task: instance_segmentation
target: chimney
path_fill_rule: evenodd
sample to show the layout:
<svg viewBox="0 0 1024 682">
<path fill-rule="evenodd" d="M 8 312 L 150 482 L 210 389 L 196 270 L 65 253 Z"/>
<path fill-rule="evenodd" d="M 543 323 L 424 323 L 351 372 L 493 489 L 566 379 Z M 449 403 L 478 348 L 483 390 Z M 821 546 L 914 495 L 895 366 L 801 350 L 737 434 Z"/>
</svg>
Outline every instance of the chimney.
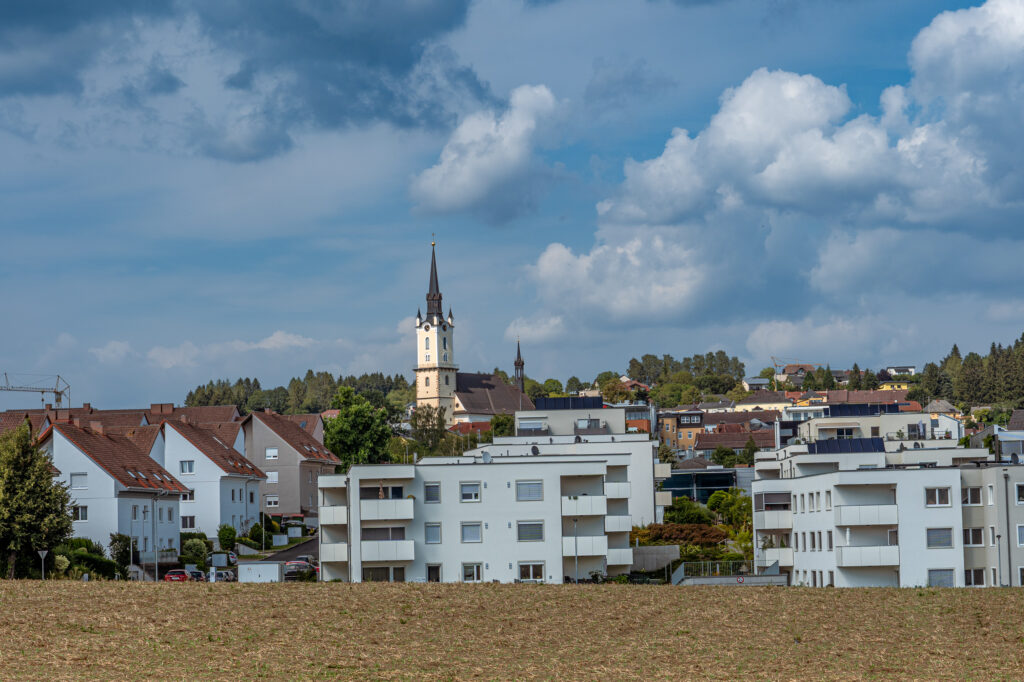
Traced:
<svg viewBox="0 0 1024 682">
<path fill-rule="evenodd" d="M 53 408 L 52 404 L 47 403 L 46 405 L 45 403 L 45 410 L 47 411 L 51 411 Z"/>
<path fill-rule="evenodd" d="M 82 425 L 81 419 L 77 418 L 74 418 L 72 422 L 74 426 L 75 426 L 81 429 Z"/>
<path fill-rule="evenodd" d="M 155 404 L 151 404 L 151 409 L 150 411 L 156 414 L 169 414 L 173 413 L 173 403 L 159 403 Z"/>
<path fill-rule="evenodd" d="M 92 421 L 89 426 L 90 430 L 99 435 L 104 435 L 104 431 L 102 422 L 96 421 Z"/>
<path fill-rule="evenodd" d="M 82 406 L 83 410 L 85 410 L 90 413 L 93 411 L 91 405 L 91 403 L 83 403 Z"/>
<path fill-rule="evenodd" d="M 264 410 L 265 413 L 269 414 L 273 414 L 273 410 L 271 408 L 267 407 L 265 407 Z"/>
</svg>

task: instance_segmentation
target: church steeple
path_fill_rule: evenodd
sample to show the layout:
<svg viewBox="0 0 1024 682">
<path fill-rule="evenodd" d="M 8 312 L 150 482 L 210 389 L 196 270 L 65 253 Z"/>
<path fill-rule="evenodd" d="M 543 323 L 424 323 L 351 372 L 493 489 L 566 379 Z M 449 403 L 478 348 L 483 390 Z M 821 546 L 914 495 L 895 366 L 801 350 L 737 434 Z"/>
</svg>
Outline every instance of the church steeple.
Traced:
<svg viewBox="0 0 1024 682">
<path fill-rule="evenodd" d="M 439 289 L 436 263 L 435 244 L 432 240 L 432 253 L 429 286 L 428 292 L 426 296 L 428 311 L 427 313 L 428 317 L 436 316 L 439 318 L 443 317 L 442 302 L 442 295 Z"/>
<path fill-rule="evenodd" d="M 524 366 L 525 364 L 522 358 L 519 339 L 517 337 L 517 349 L 516 358 L 514 362 L 515 383 L 521 393 L 525 393 L 524 380 Z"/>
</svg>

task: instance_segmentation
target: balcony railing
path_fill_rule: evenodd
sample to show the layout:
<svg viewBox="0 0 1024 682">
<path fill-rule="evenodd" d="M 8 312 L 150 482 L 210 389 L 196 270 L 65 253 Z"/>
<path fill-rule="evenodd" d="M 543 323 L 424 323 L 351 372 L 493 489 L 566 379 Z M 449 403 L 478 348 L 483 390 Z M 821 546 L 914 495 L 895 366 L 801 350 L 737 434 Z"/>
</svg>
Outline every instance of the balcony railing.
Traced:
<svg viewBox="0 0 1024 682">
<path fill-rule="evenodd" d="M 793 548 L 770 548 L 761 550 L 757 563 L 758 567 L 767 567 L 777 562 L 780 567 L 789 567 L 793 566 Z"/>
<path fill-rule="evenodd" d="M 602 556 L 607 555 L 608 551 L 607 539 L 605 535 L 594 536 L 563 537 L 563 556 L 567 557 L 576 556 Z"/>
<path fill-rule="evenodd" d="M 329 474 L 327 475 L 322 475 L 318 477 L 318 488 L 347 488 L 348 476 L 344 474 Z"/>
<path fill-rule="evenodd" d="M 896 504 L 877 504 L 875 505 L 844 505 L 836 506 L 834 510 L 836 526 L 896 525 L 898 521 L 898 510 Z"/>
<path fill-rule="evenodd" d="M 174 563 L 178 561 L 178 551 L 174 549 L 162 549 L 155 552 L 157 563 Z M 152 564 L 154 561 L 154 551 L 137 551 L 133 552 L 133 563 L 140 565 Z"/>
<path fill-rule="evenodd" d="M 898 545 L 886 545 L 884 546 L 844 546 L 836 547 L 836 566 L 843 568 L 899 566 L 900 560 Z"/>
<path fill-rule="evenodd" d="M 325 542 L 320 545 L 320 553 L 319 557 L 321 562 L 348 562 L 348 544 L 343 542 L 335 543 L 329 543 Z"/>
<path fill-rule="evenodd" d="M 320 506 L 319 511 L 321 525 L 347 525 L 348 521 L 348 510 L 346 506 Z"/>
<path fill-rule="evenodd" d="M 631 516 L 627 515 L 609 515 L 605 517 L 605 532 L 627 532 L 632 531 Z"/>
<path fill-rule="evenodd" d="M 673 502 L 672 497 L 672 493 L 669 491 L 655 491 L 655 506 L 670 507 Z"/>
<path fill-rule="evenodd" d="M 607 564 L 620 566 L 625 565 L 632 565 L 633 561 L 633 552 L 631 548 L 609 548 L 607 555 Z"/>
<path fill-rule="evenodd" d="M 413 540 L 383 540 L 379 541 L 361 541 L 361 558 L 362 562 L 381 561 L 413 561 L 415 554 Z"/>
<path fill-rule="evenodd" d="M 409 520 L 413 519 L 414 499 L 393 499 L 371 500 L 360 500 L 360 511 L 362 520 Z"/>
<path fill-rule="evenodd" d="M 754 512 L 754 527 L 759 530 L 767 530 L 788 529 L 792 529 L 792 514 L 791 510 L 769 510 L 765 511 Z"/>
<path fill-rule="evenodd" d="M 614 499 L 628 499 L 630 496 L 630 482 L 608 482 L 606 481 L 604 486 L 605 490 L 605 496 Z"/>
<path fill-rule="evenodd" d="M 592 495 L 582 495 L 578 496 L 564 496 L 561 498 L 562 516 L 579 516 L 606 515 L 607 511 L 607 498 L 604 496 Z"/>
<path fill-rule="evenodd" d="M 658 462 L 654 464 L 654 478 L 660 480 L 671 478 L 671 464 Z"/>
</svg>

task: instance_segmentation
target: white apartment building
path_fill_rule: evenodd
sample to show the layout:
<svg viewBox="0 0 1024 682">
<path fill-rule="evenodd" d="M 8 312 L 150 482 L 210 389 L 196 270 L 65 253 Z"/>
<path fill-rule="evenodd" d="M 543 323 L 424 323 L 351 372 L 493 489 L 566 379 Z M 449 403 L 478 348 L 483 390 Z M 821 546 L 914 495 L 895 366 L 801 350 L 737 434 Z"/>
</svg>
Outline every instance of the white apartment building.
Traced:
<svg viewBox="0 0 1024 682">
<path fill-rule="evenodd" d="M 882 439 L 818 441 L 758 455 L 753 486 L 754 504 L 755 560 L 758 572 L 778 570 L 789 575 L 791 585 L 851 587 L 862 586 L 969 586 L 1022 585 L 1024 580 L 1024 466 L 994 462 L 986 450 L 949 447 L 906 448 L 889 451 Z"/>
<path fill-rule="evenodd" d="M 608 461 L 575 457 L 493 457 L 481 455 L 422 459 L 414 465 L 357 465 L 346 475 L 320 476 L 320 543 L 321 579 L 353 581 L 502 582 L 556 582 L 629 572 L 633 559 L 628 537 L 633 523 L 622 498 L 625 489 L 608 480 L 609 468 L 626 466 L 622 456 L 610 467 Z"/>
</svg>

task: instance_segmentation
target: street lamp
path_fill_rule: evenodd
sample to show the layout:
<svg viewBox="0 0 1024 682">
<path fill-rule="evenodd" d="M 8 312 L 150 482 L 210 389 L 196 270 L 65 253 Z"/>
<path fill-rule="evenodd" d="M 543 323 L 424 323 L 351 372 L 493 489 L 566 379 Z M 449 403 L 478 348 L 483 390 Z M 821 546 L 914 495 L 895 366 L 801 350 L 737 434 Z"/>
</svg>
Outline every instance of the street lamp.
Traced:
<svg viewBox="0 0 1024 682">
<path fill-rule="evenodd" d="M 578 518 L 573 517 L 574 554 L 574 583 L 578 585 L 578 545 L 577 526 Z"/>
</svg>

